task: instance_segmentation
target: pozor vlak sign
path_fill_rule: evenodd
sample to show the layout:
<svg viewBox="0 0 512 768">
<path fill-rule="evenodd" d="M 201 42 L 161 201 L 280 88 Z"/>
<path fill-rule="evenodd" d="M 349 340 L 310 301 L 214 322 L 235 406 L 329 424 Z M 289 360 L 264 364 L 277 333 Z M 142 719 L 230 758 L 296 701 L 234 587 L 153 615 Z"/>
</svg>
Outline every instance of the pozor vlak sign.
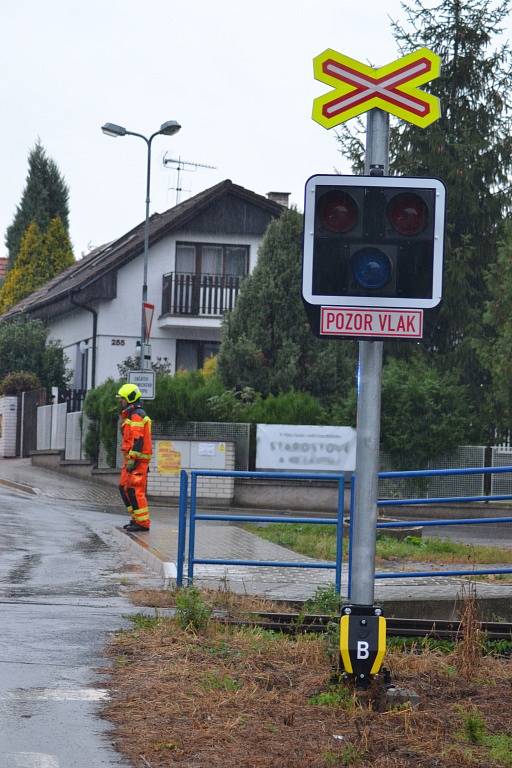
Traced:
<svg viewBox="0 0 512 768">
<path fill-rule="evenodd" d="M 369 337 L 394 338 L 398 337 L 413 339 L 421 339 L 423 334 L 423 315 L 422 310 L 380 309 L 345 307 L 336 307 L 321 307 L 320 316 L 320 334 L 325 335 Z"/>
</svg>

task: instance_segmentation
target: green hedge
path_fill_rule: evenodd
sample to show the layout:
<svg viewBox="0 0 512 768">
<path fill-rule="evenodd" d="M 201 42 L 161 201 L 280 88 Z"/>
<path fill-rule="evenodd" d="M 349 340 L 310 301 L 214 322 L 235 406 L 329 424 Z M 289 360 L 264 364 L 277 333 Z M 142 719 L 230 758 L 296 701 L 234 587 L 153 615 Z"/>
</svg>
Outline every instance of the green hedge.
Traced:
<svg viewBox="0 0 512 768">
<path fill-rule="evenodd" d="M 415 354 L 404 360 L 389 359 L 384 366 L 382 386 L 382 427 L 381 444 L 397 468 L 418 468 L 464 442 L 473 416 L 467 409 L 465 391 L 450 372 L 438 372 L 423 355 Z M 161 374 L 156 376 L 156 399 L 144 403 L 148 414 L 155 422 L 196 421 L 319 425 L 355 425 L 356 398 L 355 391 L 342 392 L 337 402 L 330 408 L 323 407 L 318 399 L 307 393 L 294 391 L 264 397 L 249 387 L 226 391 L 217 376 L 201 371 L 179 372 L 175 375 Z M 100 442 L 105 447 L 109 462 L 114 466 L 119 407 L 115 395 L 123 381 L 110 379 L 86 395 L 85 412 L 92 421 L 86 440 L 86 451 L 91 458 L 97 459 Z"/>
</svg>

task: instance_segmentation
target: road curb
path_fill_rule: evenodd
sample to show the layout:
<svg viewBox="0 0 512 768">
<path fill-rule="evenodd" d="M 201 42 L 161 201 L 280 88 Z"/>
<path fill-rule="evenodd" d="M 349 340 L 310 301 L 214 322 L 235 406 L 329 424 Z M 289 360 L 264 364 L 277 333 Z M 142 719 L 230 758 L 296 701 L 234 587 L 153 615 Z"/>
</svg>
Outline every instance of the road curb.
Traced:
<svg viewBox="0 0 512 768">
<path fill-rule="evenodd" d="M 35 495 L 40 495 L 39 489 L 24 483 L 21 483 L 0 478 L 0 484 L 13 489 L 18 490 Z"/>
<path fill-rule="evenodd" d="M 172 562 L 166 561 L 165 556 L 155 547 L 150 546 L 142 537 L 136 533 L 132 533 L 119 527 L 113 527 L 112 532 L 115 539 L 147 565 L 149 569 L 162 578 L 169 580 L 175 580 L 176 576 L 176 565 Z"/>
</svg>

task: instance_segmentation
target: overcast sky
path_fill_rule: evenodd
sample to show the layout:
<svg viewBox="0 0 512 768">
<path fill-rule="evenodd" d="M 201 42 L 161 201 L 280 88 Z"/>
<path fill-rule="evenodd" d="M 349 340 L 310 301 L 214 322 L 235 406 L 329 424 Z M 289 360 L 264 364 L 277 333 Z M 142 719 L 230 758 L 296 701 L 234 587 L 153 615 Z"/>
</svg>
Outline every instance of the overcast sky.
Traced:
<svg viewBox="0 0 512 768">
<path fill-rule="evenodd" d="M 291 192 L 291 201 L 302 210 L 304 182 L 313 173 L 346 169 L 338 152 L 333 130 L 327 130 L 311 120 L 312 100 L 329 88 L 313 79 L 312 58 L 328 47 L 380 66 L 398 57 L 388 17 L 401 18 L 400 0 L 259 0 L 251 3 L 240 0 L 147 0 L 19 0 L 15 3 L 2 3 L 0 18 L 1 101 L 3 114 L 0 147 L 3 183 L 0 194 L 0 231 L 2 243 L 25 184 L 28 154 L 38 137 L 65 177 L 70 190 L 70 229 L 76 256 L 123 234 L 145 218 L 146 145 L 136 137 L 109 138 L 100 131 L 102 123 L 113 122 L 147 135 L 158 129 L 163 121 L 176 119 L 183 127 L 175 137 L 158 136 L 153 143 L 151 210 L 162 212 L 176 203 L 176 172 L 163 167 L 163 156 L 216 166 L 215 170 L 201 169 L 181 176 L 182 200 L 226 178 L 264 195 L 270 190 Z"/>
</svg>

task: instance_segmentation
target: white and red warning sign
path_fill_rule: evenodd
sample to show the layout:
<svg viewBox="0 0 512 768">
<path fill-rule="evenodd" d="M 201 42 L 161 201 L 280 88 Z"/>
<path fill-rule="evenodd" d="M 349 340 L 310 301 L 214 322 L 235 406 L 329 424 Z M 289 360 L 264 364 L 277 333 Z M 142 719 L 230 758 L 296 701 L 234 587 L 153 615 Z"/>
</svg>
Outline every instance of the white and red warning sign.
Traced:
<svg viewBox="0 0 512 768">
<path fill-rule="evenodd" d="M 418 309 L 357 308 L 351 307 L 322 306 L 320 316 L 320 335 L 327 335 L 350 336 L 354 337 L 399 338 L 421 339 L 423 335 L 423 310 Z"/>
<path fill-rule="evenodd" d="M 144 301 L 143 305 L 144 329 L 145 341 L 148 342 L 151 336 L 151 331 L 155 305 L 151 303 L 145 302 Z"/>
</svg>

